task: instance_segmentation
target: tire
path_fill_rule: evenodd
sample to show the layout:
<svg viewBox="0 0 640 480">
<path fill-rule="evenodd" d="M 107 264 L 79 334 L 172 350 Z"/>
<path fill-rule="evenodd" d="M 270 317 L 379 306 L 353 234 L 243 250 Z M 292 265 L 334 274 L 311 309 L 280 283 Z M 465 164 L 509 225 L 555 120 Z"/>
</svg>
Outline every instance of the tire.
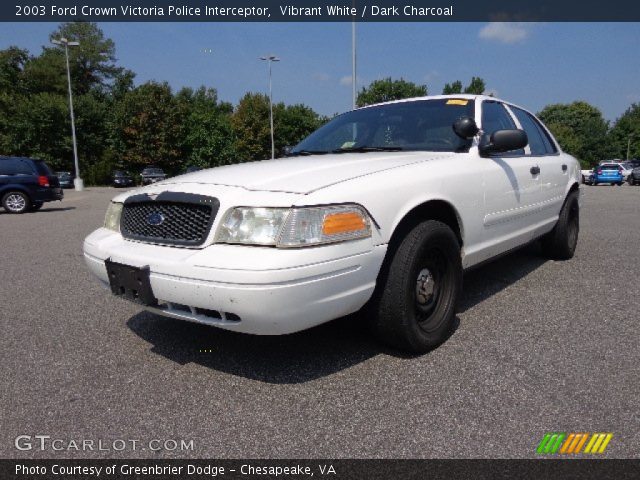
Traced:
<svg viewBox="0 0 640 480">
<path fill-rule="evenodd" d="M 15 214 L 21 214 L 27 212 L 31 207 L 31 202 L 29 198 L 25 193 L 17 191 L 13 191 L 5 194 L 2 199 L 2 205 L 7 212 Z"/>
<path fill-rule="evenodd" d="M 40 209 L 43 205 L 43 203 L 34 203 L 31 205 L 31 209 L 32 211 L 36 211 Z"/>
<path fill-rule="evenodd" d="M 579 212 L 578 191 L 572 191 L 568 195 L 562 208 L 557 222 L 552 231 L 545 235 L 541 240 L 542 248 L 543 252 L 547 257 L 558 260 L 567 260 L 573 257 L 576 249 L 579 233 Z"/>
<path fill-rule="evenodd" d="M 418 224 L 409 230 L 397 247 L 393 249 L 383 265 L 369 310 L 372 329 L 380 341 L 396 348 L 413 353 L 423 353 L 437 346 L 447 338 L 455 325 L 455 309 L 462 290 L 462 273 L 460 247 L 457 237 L 447 225 L 438 221 L 430 220 Z"/>
<path fill-rule="evenodd" d="M 615 185 L 620 186 L 624 185 L 623 184 L 623 182 L 619 182 Z"/>
</svg>

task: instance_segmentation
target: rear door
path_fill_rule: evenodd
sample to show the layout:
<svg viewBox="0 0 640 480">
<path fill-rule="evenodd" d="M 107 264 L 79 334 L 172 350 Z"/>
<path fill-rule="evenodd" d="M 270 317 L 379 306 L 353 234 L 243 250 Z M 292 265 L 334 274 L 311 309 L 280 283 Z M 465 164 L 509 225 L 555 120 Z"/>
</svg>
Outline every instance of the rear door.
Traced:
<svg viewBox="0 0 640 480">
<path fill-rule="evenodd" d="M 484 224 L 485 240 L 488 246 L 487 255 L 491 256 L 530 241 L 533 235 L 532 219 L 538 212 L 540 189 L 538 174 L 531 168 L 536 163 L 531 161 L 524 149 L 498 154 L 478 160 L 483 162 L 485 199 L 484 204 Z M 482 135 L 489 135 L 498 130 L 517 128 L 516 123 L 503 103 L 486 99 L 482 102 L 481 123 Z"/>
<path fill-rule="evenodd" d="M 527 156 L 531 165 L 536 165 L 540 170 L 539 178 L 540 192 L 540 198 L 539 203 L 541 219 L 546 220 L 554 219 L 558 215 L 563 203 L 565 191 L 569 181 L 569 166 L 563 162 L 558 150 L 549 135 L 539 121 L 530 113 L 517 107 L 509 106 L 521 127 L 527 134 L 529 142 Z"/>
</svg>

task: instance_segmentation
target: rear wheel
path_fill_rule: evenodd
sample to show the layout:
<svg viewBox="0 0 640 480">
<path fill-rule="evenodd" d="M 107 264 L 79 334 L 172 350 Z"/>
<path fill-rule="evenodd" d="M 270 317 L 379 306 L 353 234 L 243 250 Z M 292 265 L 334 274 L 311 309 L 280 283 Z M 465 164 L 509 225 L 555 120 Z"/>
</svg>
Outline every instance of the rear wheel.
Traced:
<svg viewBox="0 0 640 480">
<path fill-rule="evenodd" d="M 453 231 L 445 224 L 434 220 L 430 220 L 418 224 L 409 231 L 384 265 L 379 278 L 375 296 L 372 302 L 372 325 L 375 333 L 379 340 L 397 348 L 414 353 L 423 353 L 435 347 L 445 340 L 453 328 L 455 320 L 455 307 L 462 287 L 462 273 L 459 242 Z"/>
<path fill-rule="evenodd" d="M 578 191 L 571 191 L 567 197 L 560 213 L 559 218 L 553 230 L 540 239 L 544 255 L 554 259 L 563 260 L 573 258 L 577 244 L 579 233 L 579 212 Z"/>
<path fill-rule="evenodd" d="M 2 204 L 6 211 L 10 213 L 19 214 L 23 213 L 29 210 L 31 203 L 29 197 L 25 194 L 21 192 L 9 192 L 3 196 L 2 200 Z"/>
</svg>

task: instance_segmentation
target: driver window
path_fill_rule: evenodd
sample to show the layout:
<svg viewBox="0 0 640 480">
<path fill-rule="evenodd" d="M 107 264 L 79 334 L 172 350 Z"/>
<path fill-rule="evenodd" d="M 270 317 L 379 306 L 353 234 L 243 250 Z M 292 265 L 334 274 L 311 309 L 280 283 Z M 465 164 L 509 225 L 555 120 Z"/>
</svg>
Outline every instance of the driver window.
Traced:
<svg viewBox="0 0 640 480">
<path fill-rule="evenodd" d="M 511 117 L 502 104 L 494 101 L 484 101 L 482 108 L 482 127 L 483 133 L 489 136 L 493 133 L 498 130 L 513 129 L 517 128 Z M 516 150 L 515 151 L 507 152 L 506 156 L 520 156 L 524 155 L 524 149 Z M 505 156 L 504 154 L 500 156 Z"/>
</svg>

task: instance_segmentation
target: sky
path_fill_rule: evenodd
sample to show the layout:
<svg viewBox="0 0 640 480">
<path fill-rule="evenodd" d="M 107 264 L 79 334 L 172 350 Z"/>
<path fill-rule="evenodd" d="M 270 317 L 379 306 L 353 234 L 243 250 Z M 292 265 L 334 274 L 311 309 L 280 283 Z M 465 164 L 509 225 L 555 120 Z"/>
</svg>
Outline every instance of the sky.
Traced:
<svg viewBox="0 0 640 480">
<path fill-rule="evenodd" d="M 357 76 L 359 88 L 379 78 L 400 78 L 426 85 L 430 94 L 440 94 L 445 83 L 460 79 L 466 86 L 472 76 L 480 76 L 495 95 L 536 112 L 548 104 L 584 100 L 599 108 L 606 119 L 614 121 L 634 102 L 640 103 L 640 23 L 358 23 L 357 28 Z M 136 72 L 136 84 L 150 80 L 167 81 L 173 88 L 206 86 L 216 88 L 221 99 L 236 104 L 246 91 L 268 92 L 267 66 L 257 57 L 275 53 L 282 61 L 273 65 L 273 98 L 288 104 L 304 103 L 325 116 L 351 109 L 351 23 L 98 23 L 106 36 L 115 41 L 118 64 Z M 37 54 L 48 41 L 48 36 L 58 25 L 53 23 L 3 23 L 0 32 L 0 50 L 14 44 Z"/>
</svg>

